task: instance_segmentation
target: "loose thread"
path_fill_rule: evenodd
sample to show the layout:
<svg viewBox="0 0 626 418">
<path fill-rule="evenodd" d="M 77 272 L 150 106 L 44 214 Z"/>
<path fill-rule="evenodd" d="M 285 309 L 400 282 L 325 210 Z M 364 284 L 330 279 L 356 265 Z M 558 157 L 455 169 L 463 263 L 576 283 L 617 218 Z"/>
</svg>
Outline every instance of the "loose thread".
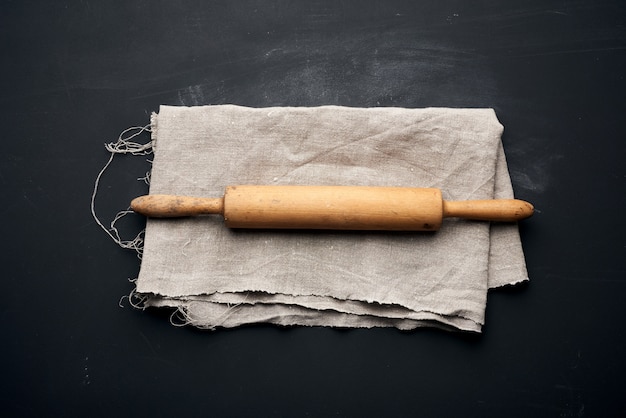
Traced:
<svg viewBox="0 0 626 418">
<path fill-rule="evenodd" d="M 247 304 L 248 294 L 246 294 L 243 300 L 235 304 L 229 303 L 216 303 L 220 306 L 226 305 L 225 309 L 218 315 L 210 318 L 206 317 L 199 319 L 194 319 L 189 313 L 194 304 L 204 303 L 206 302 L 191 302 L 186 306 L 180 306 L 170 317 L 170 322 L 172 325 L 182 327 L 188 325 L 192 325 L 198 328 L 214 331 L 218 328 L 223 327 L 230 316 L 236 313 L 243 308 L 243 305 Z M 172 322 L 175 318 L 180 320 L 179 324 Z"/>
<path fill-rule="evenodd" d="M 247 292 L 244 299 L 236 304 L 226 303 L 227 308 L 219 315 L 213 320 L 214 324 L 209 326 L 209 329 L 214 330 L 219 327 L 223 326 L 230 316 L 238 311 L 242 309 L 243 305 L 247 303 L 247 300 L 249 295 Z"/>
<path fill-rule="evenodd" d="M 189 314 L 188 314 L 183 306 L 179 306 L 170 316 L 169 320 L 170 324 L 176 327 L 184 327 L 188 325 L 192 324 L 192 320 Z"/>
<path fill-rule="evenodd" d="M 106 149 L 113 154 L 127 154 L 129 153 L 133 155 L 146 155 L 152 153 L 152 141 L 142 144 L 130 140 L 145 132 L 152 132 L 149 123 L 148 125 L 141 127 L 140 126 L 128 128 L 121 133 L 116 142 L 105 144 Z M 125 134 L 136 131 L 128 137 L 124 137 Z"/>
<path fill-rule="evenodd" d="M 129 207 L 128 209 L 118 212 L 112 221 L 109 230 L 112 233 L 109 235 L 114 235 L 114 240 L 121 248 L 134 250 L 136 252 L 139 259 L 142 259 L 143 253 L 143 248 L 145 233 L 145 229 L 141 230 L 132 240 L 123 241 L 120 236 L 118 230 L 115 226 L 116 222 L 125 216 L 129 214 L 135 214 Z"/>
<path fill-rule="evenodd" d="M 147 171 L 144 177 L 140 177 L 136 179 L 139 181 L 143 181 L 146 185 L 150 186 L 151 176 L 151 171 Z M 150 163 L 152 163 L 151 159 L 147 161 Z"/>
<path fill-rule="evenodd" d="M 203 324 L 203 328 L 213 331 L 220 327 L 222 327 L 224 324 L 232 314 L 239 310 L 240 310 L 241 305 L 245 302 L 241 302 L 234 305 L 228 303 L 226 304 L 227 308 L 220 314 L 216 317 L 212 319 L 213 324 Z"/>
<path fill-rule="evenodd" d="M 95 203 L 100 182 L 103 175 L 111 164 L 116 154 L 146 155 L 152 153 L 153 149 L 153 142 L 151 141 L 143 144 L 131 140 L 144 132 L 151 132 L 150 124 L 142 127 L 138 126 L 129 128 L 123 131 L 119 136 L 116 142 L 105 144 L 105 149 L 111 154 L 108 160 L 97 176 L 94 185 L 93 192 L 91 198 L 91 213 L 96 223 L 104 230 L 107 235 L 122 248 L 135 250 L 140 260 L 142 255 L 145 230 L 140 231 L 137 236 L 130 240 L 122 240 L 118 230 L 115 226 L 116 222 L 123 217 L 133 212 L 128 208 L 125 210 L 118 212 L 112 221 L 109 228 L 105 227 L 96 214 Z M 140 179 L 149 184 L 150 173 L 146 173 L 145 177 Z"/>
<path fill-rule="evenodd" d="M 118 305 L 120 308 L 124 308 L 124 303 L 123 305 L 124 300 L 128 300 L 129 303 L 133 308 L 143 310 L 147 307 L 145 305 L 149 298 L 147 295 L 141 294 L 136 291 L 136 287 L 128 294 L 130 295 L 125 295 L 120 298 Z M 130 279 L 128 280 L 134 283 L 137 279 Z"/>
</svg>

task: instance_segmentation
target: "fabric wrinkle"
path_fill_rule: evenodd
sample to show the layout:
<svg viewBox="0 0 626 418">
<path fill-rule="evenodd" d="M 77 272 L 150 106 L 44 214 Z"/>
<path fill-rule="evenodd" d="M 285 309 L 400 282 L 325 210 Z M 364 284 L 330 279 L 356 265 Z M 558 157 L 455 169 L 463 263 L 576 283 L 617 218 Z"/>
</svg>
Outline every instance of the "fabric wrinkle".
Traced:
<svg viewBox="0 0 626 418">
<path fill-rule="evenodd" d="M 210 330 L 262 322 L 286 326 L 393 327 L 404 330 L 425 326 L 479 332 L 483 327 L 488 289 L 528 280 L 519 234 L 515 223 L 493 227 L 489 223 L 447 219 L 436 233 L 403 233 L 336 231 L 229 231 L 216 216 L 185 219 L 147 219 L 144 253 L 136 291 L 146 306 L 175 308 L 183 323 Z M 240 184 L 355 185 L 376 186 L 439 187 L 446 198 L 471 199 L 506 197 L 513 193 L 500 137 L 503 128 L 492 109 L 404 108 L 348 108 L 339 106 L 251 108 L 232 105 L 186 107 L 163 106 L 151 117 L 154 157 L 149 192 L 214 197 L 222 194 L 226 186 Z"/>
</svg>

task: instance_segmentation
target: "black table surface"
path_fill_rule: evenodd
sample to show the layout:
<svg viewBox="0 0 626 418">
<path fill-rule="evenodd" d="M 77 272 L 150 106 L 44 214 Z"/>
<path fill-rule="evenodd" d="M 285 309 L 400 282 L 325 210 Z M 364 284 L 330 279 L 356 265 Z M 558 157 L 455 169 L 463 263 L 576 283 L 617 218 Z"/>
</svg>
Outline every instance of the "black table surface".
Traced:
<svg viewBox="0 0 626 418">
<path fill-rule="evenodd" d="M 2 147 L 0 151 L 2 303 L 2 411 L 11 416 L 525 416 L 626 416 L 626 333 L 624 324 L 626 309 L 625 141 L 626 3 L 622 1 L 267 1 L 6 1 L 0 3 Z M 351 330 L 260 325 L 213 332 L 171 326 L 168 311 L 136 310 L 118 300 L 131 291 L 140 266 L 136 255 L 115 245 L 90 216 L 90 198 L 96 175 L 108 158 L 102 144 L 116 140 L 124 128 L 145 124 L 161 104 L 190 106 L 229 103 L 250 106 L 307 106 L 492 107 L 505 128 L 503 139 L 516 196 L 534 202 L 538 213 L 520 226 L 531 282 L 490 292 L 483 334 L 470 334 L 424 329 L 406 333 L 391 329 Z M 103 178 L 96 209 L 106 222 L 149 186 L 138 180 L 150 166 L 142 158 L 119 155 Z M 123 231 L 141 229 L 143 219 L 125 219 Z"/>
</svg>

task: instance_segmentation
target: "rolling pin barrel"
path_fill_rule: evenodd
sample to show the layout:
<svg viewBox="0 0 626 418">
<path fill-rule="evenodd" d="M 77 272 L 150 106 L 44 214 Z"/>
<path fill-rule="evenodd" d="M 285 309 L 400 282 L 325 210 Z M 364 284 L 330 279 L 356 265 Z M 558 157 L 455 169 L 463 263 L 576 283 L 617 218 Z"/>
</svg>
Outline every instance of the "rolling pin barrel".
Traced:
<svg viewBox="0 0 626 418">
<path fill-rule="evenodd" d="M 303 229 L 366 230 L 431 231 L 438 230 L 444 217 L 457 217 L 490 221 L 517 221 L 533 214 L 532 204 L 521 200 L 443 201 L 440 189 L 426 188 L 344 186 L 277 186 L 244 185 L 227 187 L 224 196 L 220 198 L 203 198 L 163 195 L 150 195 L 137 198 L 131 202 L 131 209 L 150 217 L 165 217 L 194 216 L 204 214 L 222 214 L 227 227 L 234 228 Z"/>
<path fill-rule="evenodd" d="M 388 187 L 308 186 L 229 186 L 224 196 L 224 214 L 226 226 L 233 228 L 280 228 L 358 230 L 437 230 L 442 222 L 442 201 L 441 192 L 437 189 L 398 188 Z"/>
</svg>

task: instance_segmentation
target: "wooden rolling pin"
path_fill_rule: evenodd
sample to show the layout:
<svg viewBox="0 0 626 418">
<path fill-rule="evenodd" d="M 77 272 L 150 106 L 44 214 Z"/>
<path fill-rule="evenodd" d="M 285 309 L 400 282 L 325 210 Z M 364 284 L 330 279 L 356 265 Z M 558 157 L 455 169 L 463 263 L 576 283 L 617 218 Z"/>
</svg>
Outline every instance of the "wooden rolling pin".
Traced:
<svg viewBox="0 0 626 418">
<path fill-rule="evenodd" d="M 456 217 L 476 220 L 512 222 L 531 216 L 534 210 L 530 203 L 518 199 L 495 200 L 443 201 L 440 189 L 430 188 L 376 187 L 350 186 L 282 186 L 241 185 L 227 187 L 223 198 L 206 198 L 166 195 L 149 195 L 138 197 L 131 202 L 132 211 L 151 217 L 176 217 L 215 214 L 223 215 L 226 227 L 234 228 L 325 229 L 350 230 L 433 231 L 439 229 L 444 217 Z"/>
</svg>

